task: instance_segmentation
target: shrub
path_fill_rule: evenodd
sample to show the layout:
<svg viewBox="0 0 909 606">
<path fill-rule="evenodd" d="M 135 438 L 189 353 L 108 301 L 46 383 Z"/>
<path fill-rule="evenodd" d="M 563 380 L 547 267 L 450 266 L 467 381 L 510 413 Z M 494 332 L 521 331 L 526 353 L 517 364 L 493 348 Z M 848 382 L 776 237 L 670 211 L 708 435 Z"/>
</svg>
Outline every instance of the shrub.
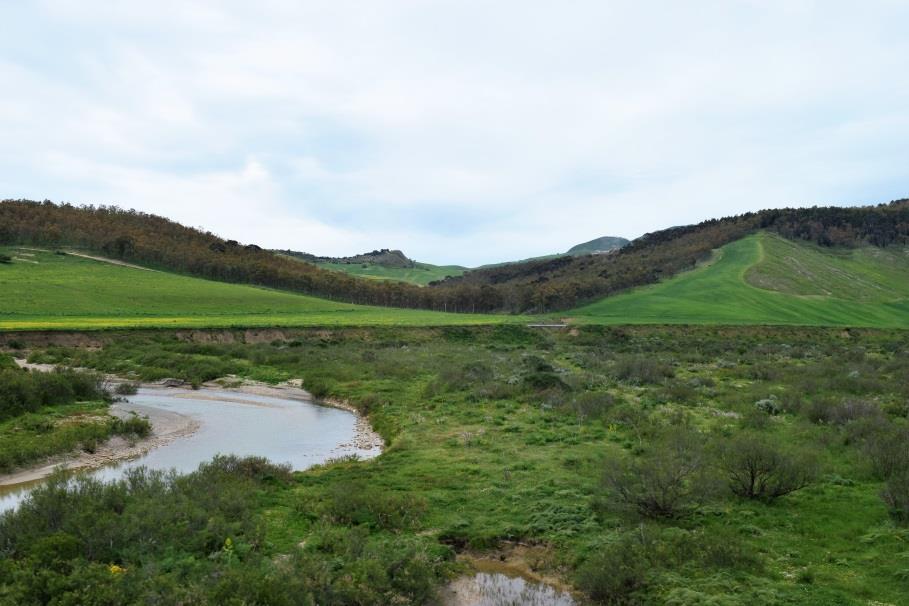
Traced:
<svg viewBox="0 0 909 606">
<path fill-rule="evenodd" d="M 325 507 L 325 514 L 331 522 L 349 525 L 364 525 L 375 529 L 394 530 L 409 528 L 415 526 L 426 510 L 425 500 L 408 495 L 401 495 L 372 488 L 361 482 L 342 482 L 333 487 Z"/>
<path fill-rule="evenodd" d="M 674 377 L 675 373 L 672 367 L 650 356 L 632 355 L 628 355 L 617 358 L 614 374 L 615 378 L 624 382 L 636 385 L 655 384 L 665 379 Z"/>
<path fill-rule="evenodd" d="M 718 464 L 727 479 L 730 490 L 736 495 L 745 498 L 770 501 L 808 486 L 817 477 L 817 464 L 813 454 L 785 449 L 765 436 L 744 433 L 727 440 L 720 446 Z"/>
<path fill-rule="evenodd" d="M 863 451 L 869 459 L 874 475 L 880 479 L 887 479 L 902 469 L 909 468 L 909 428 L 892 426 L 892 424 L 882 420 L 881 422 L 872 422 L 856 424 L 855 431 L 862 430 L 859 434 Z"/>
<path fill-rule="evenodd" d="M 587 419 L 597 419 L 602 418 L 608 414 L 616 404 L 616 399 L 613 395 L 603 392 L 584 392 L 574 397 L 570 402 L 570 407 L 579 417 Z"/>
<path fill-rule="evenodd" d="M 580 566 L 577 571 L 577 586 L 598 603 L 617 606 L 641 603 L 636 596 L 646 588 L 649 565 L 645 551 L 638 541 L 626 536 L 619 543 L 607 546 L 599 551 Z"/>
<path fill-rule="evenodd" d="M 880 417 L 884 414 L 876 404 L 862 400 L 849 400 L 836 403 L 825 400 L 815 400 L 805 407 L 805 413 L 809 420 L 819 424 L 844 425 L 850 422 L 866 418 Z"/>
<path fill-rule="evenodd" d="M 909 469 L 902 467 L 889 476 L 886 481 L 885 486 L 881 493 L 881 497 L 888 506 L 890 514 L 897 523 L 904 525 L 909 524 Z"/>
<path fill-rule="evenodd" d="M 570 386 L 563 381 L 557 374 L 550 372 L 535 372 L 524 377 L 524 385 L 535 391 L 557 390 L 570 391 Z"/>
<path fill-rule="evenodd" d="M 124 382 L 117 385 L 115 392 L 118 395 L 133 395 L 137 394 L 139 385 L 137 383 L 129 382 Z"/>
<path fill-rule="evenodd" d="M 704 460 L 700 437 L 692 432 L 681 430 L 671 433 L 658 442 L 644 455 L 636 459 L 607 460 L 603 481 L 605 487 L 625 505 L 633 508 L 641 515 L 654 518 L 677 516 L 690 506 L 705 497 L 707 492 L 704 472 Z"/>
</svg>

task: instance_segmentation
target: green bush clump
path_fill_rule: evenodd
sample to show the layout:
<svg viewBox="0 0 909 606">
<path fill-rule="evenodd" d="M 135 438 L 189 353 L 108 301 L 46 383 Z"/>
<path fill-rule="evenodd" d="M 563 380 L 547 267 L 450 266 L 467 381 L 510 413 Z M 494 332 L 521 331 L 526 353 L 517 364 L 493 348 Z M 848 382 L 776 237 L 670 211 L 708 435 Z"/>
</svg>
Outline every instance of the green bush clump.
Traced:
<svg viewBox="0 0 909 606">
<path fill-rule="evenodd" d="M 71 404 L 78 401 L 86 401 L 108 399 L 109 395 L 104 388 L 102 375 L 90 372 L 79 372 L 68 369 L 58 369 L 50 373 L 32 372 L 15 369 L 2 369 L 0 373 L 0 420 L 7 419 L 29 412 L 36 411 L 43 406 Z"/>
</svg>

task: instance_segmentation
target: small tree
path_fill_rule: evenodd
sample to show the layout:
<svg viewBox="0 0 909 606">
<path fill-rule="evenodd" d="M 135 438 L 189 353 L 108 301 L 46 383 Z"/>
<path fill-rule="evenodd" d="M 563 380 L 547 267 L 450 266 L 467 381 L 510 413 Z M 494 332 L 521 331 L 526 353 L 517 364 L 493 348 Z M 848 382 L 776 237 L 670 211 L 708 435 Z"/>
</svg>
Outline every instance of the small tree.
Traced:
<svg viewBox="0 0 909 606">
<path fill-rule="evenodd" d="M 624 458 L 607 462 L 604 477 L 604 485 L 622 503 L 633 508 L 643 516 L 655 518 L 677 516 L 685 509 L 702 498 L 705 493 L 703 448 L 697 435 L 688 431 L 680 430 L 671 433 L 656 443 L 647 454 L 635 459 Z"/>
<path fill-rule="evenodd" d="M 745 498 L 770 501 L 808 486 L 817 477 L 817 466 L 815 457 L 808 453 L 800 453 L 783 448 L 766 437 L 752 434 L 742 434 L 729 440 L 720 446 L 718 465 L 727 478 L 730 490 L 736 495 Z"/>
</svg>

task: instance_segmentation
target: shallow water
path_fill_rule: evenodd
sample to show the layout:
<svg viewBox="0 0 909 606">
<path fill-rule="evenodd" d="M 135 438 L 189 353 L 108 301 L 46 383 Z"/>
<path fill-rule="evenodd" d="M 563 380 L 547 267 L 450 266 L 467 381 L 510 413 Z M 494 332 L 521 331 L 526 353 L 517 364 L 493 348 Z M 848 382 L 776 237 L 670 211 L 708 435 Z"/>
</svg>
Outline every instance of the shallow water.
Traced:
<svg viewBox="0 0 909 606">
<path fill-rule="evenodd" d="M 143 388 L 119 408 L 141 413 L 149 408 L 178 413 L 196 420 L 201 426 L 194 434 L 180 438 L 152 450 L 140 458 L 86 472 L 93 476 L 107 480 L 119 478 L 125 469 L 140 466 L 165 470 L 173 468 L 180 472 L 191 472 L 217 454 L 256 455 L 265 457 L 276 463 L 288 463 L 296 470 L 302 470 L 332 458 L 353 454 L 366 458 L 377 455 L 379 450 L 361 450 L 354 445 L 357 419 L 351 412 L 316 405 L 310 402 L 218 390 L 197 390 Z M 42 483 L 38 481 L 10 487 L 0 487 L 0 512 L 16 507 L 33 487 Z M 224 397 L 230 401 L 216 400 Z"/>
<path fill-rule="evenodd" d="M 451 583 L 445 591 L 443 602 L 445 606 L 574 606 L 576 604 L 571 595 L 546 584 L 500 572 L 478 572 L 474 575 L 460 578 Z"/>
</svg>

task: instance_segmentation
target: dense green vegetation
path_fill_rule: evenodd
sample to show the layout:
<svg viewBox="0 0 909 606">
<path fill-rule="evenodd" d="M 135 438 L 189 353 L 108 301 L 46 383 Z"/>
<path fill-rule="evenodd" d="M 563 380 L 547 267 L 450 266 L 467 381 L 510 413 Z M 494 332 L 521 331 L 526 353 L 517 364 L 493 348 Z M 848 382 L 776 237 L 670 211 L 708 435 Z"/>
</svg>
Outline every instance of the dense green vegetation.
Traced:
<svg viewBox="0 0 909 606">
<path fill-rule="evenodd" d="M 272 326 L 409 324 L 426 325 L 498 322 L 504 320 L 501 316 L 459 315 L 417 310 L 360 306 L 262 288 L 205 280 L 163 272 L 131 268 L 74 256 L 33 249 L 3 249 L 16 258 L 11 264 L 0 266 L 0 330 L 23 329 L 91 329 L 121 327 L 153 327 Z"/>
<path fill-rule="evenodd" d="M 194 381 L 224 372 L 273 382 L 300 377 L 315 394 L 348 399 L 364 412 L 389 443 L 385 454 L 370 462 L 342 460 L 290 477 L 270 468 L 220 462 L 186 479 L 146 480 L 111 487 L 53 485 L 0 523 L 1 585 L 8 603 L 36 604 L 71 591 L 76 602 L 100 595 L 96 603 L 147 602 L 173 594 L 187 603 L 424 604 L 431 586 L 455 568 L 453 553 L 509 557 L 518 549 L 533 570 L 563 578 L 601 604 L 835 604 L 902 603 L 906 594 L 909 506 L 908 333 L 899 331 L 750 327 L 581 327 L 575 331 L 545 332 L 510 326 L 426 329 L 359 329 L 298 331 L 265 345 L 190 342 L 170 332 L 109 336 L 100 350 L 50 347 L 32 352 L 33 357 L 152 377 L 164 372 Z"/>
<path fill-rule="evenodd" d="M 773 231 L 791 239 L 810 241 L 824 247 L 899 246 L 909 242 L 909 200 L 874 207 L 786 209 L 762 211 L 649 233 L 610 255 L 559 256 L 548 260 L 536 260 L 468 271 L 424 288 L 394 280 L 364 280 L 342 272 L 325 270 L 263 249 L 255 245 L 243 245 L 151 215 L 108 207 L 87 207 L 9 200 L 0 202 L 0 244 L 54 248 L 70 246 L 81 247 L 114 258 L 196 277 L 283 289 L 345 302 L 466 313 L 501 311 L 547 313 L 572 308 L 638 286 L 656 283 L 691 268 L 710 257 L 711 251 L 763 229 Z"/>
<path fill-rule="evenodd" d="M 108 415 L 106 411 L 111 399 L 110 394 L 103 388 L 101 375 L 94 373 L 60 369 L 53 372 L 30 372 L 18 369 L 7 356 L 0 355 L 0 473 L 10 472 L 17 468 L 78 449 L 92 451 L 99 445 L 115 435 L 137 438 L 146 436 L 150 430 L 148 422 L 137 417 L 122 419 Z"/>
<path fill-rule="evenodd" d="M 607 298 L 571 313 L 575 321 L 614 324 L 686 323 L 701 324 L 771 324 L 909 327 L 909 254 L 902 250 L 884 250 L 870 247 L 842 250 L 821 249 L 813 245 L 788 241 L 774 235 L 763 233 L 745 238 L 724 246 L 713 259 L 692 270 L 663 282 Z"/>
</svg>

